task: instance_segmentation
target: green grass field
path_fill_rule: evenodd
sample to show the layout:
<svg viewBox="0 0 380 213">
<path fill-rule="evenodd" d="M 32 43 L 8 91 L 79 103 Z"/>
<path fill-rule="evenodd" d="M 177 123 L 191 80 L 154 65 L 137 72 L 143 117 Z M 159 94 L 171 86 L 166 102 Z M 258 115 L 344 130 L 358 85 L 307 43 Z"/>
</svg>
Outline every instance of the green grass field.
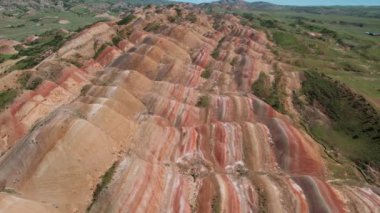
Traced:
<svg viewBox="0 0 380 213">
<path fill-rule="evenodd" d="M 71 11 L 65 11 L 45 10 L 33 15 L 27 14 L 21 15 L 17 17 L 9 17 L 5 16 L 0 23 L 0 38 L 5 38 L 17 40 L 21 41 L 27 37 L 31 35 L 38 35 L 50 30 L 59 29 L 65 29 L 73 31 L 79 28 L 103 19 L 100 18 L 95 18 L 96 14 L 90 12 L 83 9 L 78 8 Z M 68 20 L 70 24 L 59 24 L 58 21 L 61 20 Z"/>
<path fill-rule="evenodd" d="M 272 28 L 261 26 L 263 21 L 252 23 L 273 35 L 272 40 L 279 45 L 282 50 L 278 52 L 286 52 L 285 55 L 290 53 L 292 57 L 288 59 L 297 66 L 301 68 L 310 68 L 327 74 L 332 77 L 345 83 L 357 92 L 363 95 L 380 111 L 380 37 L 368 36 L 364 32 L 377 32 L 380 28 L 380 18 L 370 18 L 342 15 L 320 15 L 305 13 L 296 13 L 292 11 L 275 11 L 270 13 L 265 11 L 260 11 L 253 14 L 263 20 L 274 20 L 276 26 Z M 322 37 L 316 38 L 307 35 L 308 32 L 314 32 L 321 33 L 322 29 L 326 29 L 333 32 L 335 37 L 322 33 Z"/>
</svg>

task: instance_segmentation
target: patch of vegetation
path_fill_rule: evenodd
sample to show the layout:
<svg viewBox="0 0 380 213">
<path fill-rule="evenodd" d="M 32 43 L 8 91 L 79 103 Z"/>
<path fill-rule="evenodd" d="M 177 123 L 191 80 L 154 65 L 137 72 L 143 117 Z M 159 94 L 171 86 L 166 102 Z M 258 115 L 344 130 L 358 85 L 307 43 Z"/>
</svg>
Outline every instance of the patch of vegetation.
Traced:
<svg viewBox="0 0 380 213">
<path fill-rule="evenodd" d="M 332 119 L 335 123 L 335 127 L 337 130 L 341 130 L 354 139 L 362 138 L 366 138 L 370 141 L 376 141 L 379 145 L 380 149 L 380 117 L 375 109 L 361 96 L 356 94 L 346 86 L 322 74 L 308 70 L 305 74 L 306 79 L 302 85 L 302 90 L 311 105 L 316 103 L 320 106 L 322 111 Z"/>
<path fill-rule="evenodd" d="M 178 17 L 182 17 L 182 9 L 179 8 L 175 8 L 176 12 Z"/>
<path fill-rule="evenodd" d="M 280 112 L 284 113 L 285 109 L 283 104 L 283 99 L 285 96 L 283 89 L 284 85 L 283 86 L 282 77 L 283 79 L 281 72 L 276 72 L 275 80 L 272 85 L 271 85 L 269 77 L 265 73 L 261 72 L 257 81 L 252 84 L 251 89 L 254 95 L 255 95 L 270 105 L 275 109 Z"/>
<path fill-rule="evenodd" d="M 26 56 L 26 58 L 19 61 L 7 71 L 20 70 L 32 68 L 37 65 L 48 56 L 59 49 L 64 43 L 66 39 L 65 35 L 57 31 L 50 31 L 40 35 L 40 39 L 36 40 L 37 41 L 32 42 L 30 47 L 25 49 L 20 49 L 18 54 L 13 56 L 14 59 L 21 57 Z"/>
<path fill-rule="evenodd" d="M 13 55 L 0 54 L 0 63 L 2 63 L 7 60 L 12 58 Z"/>
<path fill-rule="evenodd" d="M 121 38 L 121 39 L 125 39 L 130 38 L 128 37 L 132 34 L 133 30 L 132 27 L 127 27 L 123 29 L 122 30 L 117 32 L 117 36 Z"/>
<path fill-rule="evenodd" d="M 242 17 L 250 21 L 253 21 L 255 19 L 255 15 L 252 13 L 248 13 L 246 12 L 242 14 Z"/>
<path fill-rule="evenodd" d="M 197 17 L 194 13 L 190 13 L 185 17 L 187 18 L 184 18 L 192 23 L 196 23 L 197 21 Z"/>
<path fill-rule="evenodd" d="M 258 79 L 252 85 L 252 90 L 253 94 L 260 98 L 264 100 L 268 98 L 270 95 L 271 91 L 270 78 L 263 72 L 261 72 Z"/>
<path fill-rule="evenodd" d="M 225 39 L 225 37 L 223 37 L 223 38 L 219 40 L 217 47 L 215 48 L 211 54 L 212 57 L 217 60 L 219 58 L 220 52 L 220 48 Z"/>
<path fill-rule="evenodd" d="M 79 27 L 75 29 L 75 32 L 78 33 L 84 30 L 93 26 L 98 23 L 103 22 L 108 20 L 106 20 L 100 19 L 102 20 L 98 20 L 89 24 L 82 26 Z"/>
<path fill-rule="evenodd" d="M 13 189 L 9 188 L 5 188 L 1 190 L 0 191 L 2 192 L 10 194 L 17 194 L 17 191 Z"/>
<path fill-rule="evenodd" d="M 215 49 L 211 54 L 211 55 L 214 59 L 218 59 L 218 58 L 220 54 L 220 53 L 219 49 Z"/>
<path fill-rule="evenodd" d="M 223 14 L 215 13 L 217 14 L 213 14 L 213 17 L 214 21 L 213 26 L 214 30 L 219 31 L 222 27 L 224 23 L 225 22 L 221 20 L 223 20 Z M 219 21 L 216 21 L 217 20 Z"/>
<path fill-rule="evenodd" d="M 156 32 L 161 26 L 159 23 L 155 22 L 151 23 L 149 23 L 144 29 L 145 31 L 150 32 Z"/>
<path fill-rule="evenodd" d="M 31 79 L 26 86 L 25 89 L 30 90 L 35 90 L 43 81 L 44 80 L 40 77 L 36 77 L 32 79 Z"/>
<path fill-rule="evenodd" d="M 266 99 L 267 103 L 273 107 L 273 108 L 282 113 L 285 113 L 285 108 L 283 104 L 283 99 L 285 96 L 284 92 L 285 88 L 283 84 L 283 77 L 282 72 L 276 72 L 275 76 L 275 80 L 273 83 L 273 88 L 271 89 L 270 96 Z"/>
<path fill-rule="evenodd" d="M 307 47 L 301 42 L 297 39 L 298 38 L 290 33 L 279 31 L 277 31 L 273 33 L 273 39 L 275 43 L 281 47 L 289 50 L 293 50 L 300 53 L 304 53 L 307 51 Z"/>
<path fill-rule="evenodd" d="M 209 101 L 210 103 L 209 96 L 207 96 L 203 95 L 205 96 L 200 96 L 196 105 L 197 107 L 206 108 L 209 106 Z"/>
<path fill-rule="evenodd" d="M 8 70 L 8 71 L 21 70 L 28 69 L 32 68 L 40 63 L 44 58 L 45 57 L 39 56 L 32 56 L 30 57 L 29 57 L 20 61 L 19 61 Z"/>
<path fill-rule="evenodd" d="M 91 204 L 88 206 L 87 211 L 89 211 L 93 205 L 97 200 L 99 196 L 103 189 L 107 187 L 107 186 L 111 181 L 116 169 L 117 163 L 116 161 L 105 173 L 101 178 L 101 182 L 97 184 L 96 188 L 93 193 L 93 196 Z"/>
<path fill-rule="evenodd" d="M 344 71 L 353 72 L 362 73 L 360 72 L 365 72 L 362 67 L 361 67 L 355 63 L 350 61 L 343 61 L 339 64 L 340 66 Z"/>
<path fill-rule="evenodd" d="M 148 4 L 143 8 L 145 9 L 149 9 L 153 7 L 153 5 L 152 4 Z"/>
<path fill-rule="evenodd" d="M 275 20 L 264 20 L 260 19 L 260 25 L 267 28 L 277 28 L 278 26 L 277 21 Z"/>
<path fill-rule="evenodd" d="M 121 40 L 122 42 L 122 38 L 118 35 L 113 38 L 112 37 L 112 42 L 116 47 L 120 42 Z"/>
<path fill-rule="evenodd" d="M 305 105 L 304 101 L 302 101 L 298 94 L 294 91 L 292 93 L 292 102 L 295 107 L 299 110 L 303 110 L 302 111 L 305 109 Z"/>
<path fill-rule="evenodd" d="M 30 72 L 25 72 L 21 74 L 17 80 L 17 82 L 23 87 L 21 88 L 26 88 L 29 81 L 32 75 Z"/>
<path fill-rule="evenodd" d="M 322 74 L 315 72 L 309 71 L 305 73 L 306 79 L 303 83 L 303 91 L 307 98 L 307 101 L 317 107 L 327 115 L 332 121 L 331 125 L 310 124 L 310 132 L 320 141 L 329 146 L 333 150 L 343 154 L 355 163 L 365 178 L 369 182 L 375 182 L 376 178 L 372 178 L 372 173 L 368 167 L 369 166 L 376 170 L 380 169 L 380 157 L 378 154 L 380 151 L 380 116 L 376 110 L 361 96 L 356 94 L 345 85 Z"/>
<path fill-rule="evenodd" d="M 247 26 L 251 23 L 249 21 L 245 19 L 241 19 L 240 22 L 240 24 L 244 26 Z"/>
<path fill-rule="evenodd" d="M 98 49 L 97 49 L 93 58 L 95 59 L 99 57 L 99 55 L 109 46 L 106 44 L 102 44 L 102 46 Z"/>
<path fill-rule="evenodd" d="M 7 106 L 14 101 L 14 100 L 17 96 L 18 95 L 18 91 L 15 89 L 7 89 L 9 90 L 1 91 L 0 92 L 0 110 L 4 109 Z"/>
<path fill-rule="evenodd" d="M 320 31 L 321 34 L 322 32 L 322 35 L 328 36 L 333 38 L 337 38 L 338 36 L 338 35 L 335 31 L 327 29 L 328 28 L 322 28 Z"/>
<path fill-rule="evenodd" d="M 129 15 L 116 23 L 119 25 L 124 25 L 129 23 L 135 19 L 137 17 L 135 16 L 131 14 L 132 15 Z"/>
<path fill-rule="evenodd" d="M 212 72 L 210 67 L 208 65 L 205 70 L 202 72 L 201 77 L 207 79 L 209 79 L 211 76 Z"/>
</svg>

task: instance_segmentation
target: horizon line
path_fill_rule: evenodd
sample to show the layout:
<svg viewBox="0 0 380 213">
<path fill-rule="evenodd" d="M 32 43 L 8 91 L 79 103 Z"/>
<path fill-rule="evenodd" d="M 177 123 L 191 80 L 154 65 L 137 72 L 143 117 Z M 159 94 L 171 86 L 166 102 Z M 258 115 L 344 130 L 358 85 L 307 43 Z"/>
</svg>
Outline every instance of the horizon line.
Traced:
<svg viewBox="0 0 380 213">
<path fill-rule="evenodd" d="M 310 4 L 306 5 L 294 4 L 284 4 L 274 3 L 267 1 L 251 1 L 243 0 L 244 2 L 249 3 L 256 3 L 258 2 L 267 3 L 280 6 L 286 6 L 305 7 L 315 7 L 319 6 L 326 7 L 335 7 L 339 6 L 344 7 L 373 7 L 380 6 L 380 2 L 379 4 L 336 4 Z M 197 0 L 170 0 L 168 1 L 176 2 L 189 3 L 196 4 L 200 4 L 216 2 L 221 1 L 219 0 L 209 0 L 205 1 Z"/>
</svg>

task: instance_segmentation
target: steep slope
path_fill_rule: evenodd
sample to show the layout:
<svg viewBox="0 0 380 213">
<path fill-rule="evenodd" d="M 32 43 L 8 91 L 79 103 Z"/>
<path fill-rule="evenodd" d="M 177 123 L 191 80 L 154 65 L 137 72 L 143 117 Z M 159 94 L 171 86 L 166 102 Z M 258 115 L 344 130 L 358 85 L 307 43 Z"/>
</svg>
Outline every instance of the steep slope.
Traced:
<svg viewBox="0 0 380 213">
<path fill-rule="evenodd" d="M 44 81 L 36 91 L 26 93 L 13 104 L 8 111 L 2 113 L 1 132 L 6 144 L 5 154 L 0 158 L 0 209 L 6 212 L 71 212 L 211 212 L 254 212 L 258 211 L 283 212 L 376 212 L 380 204 L 380 198 L 377 188 L 357 182 L 350 184 L 329 179 L 319 145 L 286 116 L 281 114 L 251 93 L 251 84 L 258 79 L 261 72 L 266 73 L 273 82 L 275 61 L 271 52 L 268 48 L 271 44 L 263 33 L 241 25 L 239 19 L 229 15 L 217 20 L 187 5 L 174 8 L 163 8 L 161 15 L 139 10 L 134 14 L 137 18 L 127 25 L 118 26 L 114 23 L 99 23 L 87 29 L 68 42 L 55 54 L 36 67 L 35 72 L 43 73 L 54 70 L 57 74 L 55 81 Z M 77 60 L 84 64 L 79 68 L 61 61 Z M 180 16 L 174 24 L 168 20 L 168 14 L 176 14 Z M 100 47 L 111 42 L 117 37 L 119 41 L 116 46 Z M 194 23 L 186 18 L 188 14 L 198 14 Z M 217 22 L 224 22 L 217 30 L 212 27 Z"/>
</svg>

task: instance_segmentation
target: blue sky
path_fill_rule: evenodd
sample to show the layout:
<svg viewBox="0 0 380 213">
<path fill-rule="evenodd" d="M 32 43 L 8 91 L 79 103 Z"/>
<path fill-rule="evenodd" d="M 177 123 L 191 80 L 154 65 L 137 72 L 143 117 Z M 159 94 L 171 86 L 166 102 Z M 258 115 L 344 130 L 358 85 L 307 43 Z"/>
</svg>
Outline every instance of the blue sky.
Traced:
<svg viewBox="0 0 380 213">
<path fill-rule="evenodd" d="M 266 2 L 269 2 L 282 5 L 300 5 L 304 6 L 315 5 L 380 5 L 380 0 L 329 0 L 266 0 Z M 176 1 L 183 1 L 195 3 L 211 2 L 213 0 L 173 0 Z"/>
</svg>

